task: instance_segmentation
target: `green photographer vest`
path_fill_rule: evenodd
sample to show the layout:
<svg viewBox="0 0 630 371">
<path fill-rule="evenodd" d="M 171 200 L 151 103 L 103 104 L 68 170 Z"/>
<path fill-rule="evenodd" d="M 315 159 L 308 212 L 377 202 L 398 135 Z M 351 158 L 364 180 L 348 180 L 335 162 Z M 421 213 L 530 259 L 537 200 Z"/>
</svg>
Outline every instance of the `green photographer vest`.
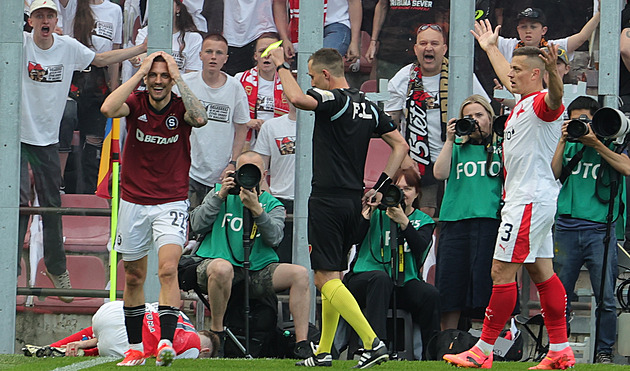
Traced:
<svg viewBox="0 0 630 371">
<path fill-rule="evenodd" d="M 487 174 L 486 168 L 487 154 L 484 146 L 466 143 L 460 146 L 461 139 L 457 137 L 453 149 L 450 173 L 447 182 L 440 212 L 440 221 L 456 221 L 475 218 L 487 218 L 498 219 L 497 213 L 501 197 L 502 185 L 502 179 L 498 176 L 492 177 Z M 502 170 L 500 156 L 494 152 L 492 159 L 491 173 L 496 174 Z"/>
<path fill-rule="evenodd" d="M 197 253 L 198 256 L 209 258 L 221 258 L 227 260 L 235 266 L 242 267 L 244 255 L 243 246 L 243 205 L 238 195 L 228 195 L 226 199 L 222 204 L 212 229 L 202 242 Z M 272 246 L 268 246 L 264 244 L 258 233 L 254 239 L 250 252 L 250 270 L 257 271 L 274 262 L 278 262 L 279 258 Z M 268 212 L 278 206 L 282 206 L 281 202 L 267 192 L 264 192 L 258 197 L 264 211 Z M 222 185 L 217 183 L 216 189 L 217 193 Z"/>
<path fill-rule="evenodd" d="M 370 228 L 361 245 L 353 269 L 353 273 L 358 273 L 372 271 L 383 271 L 391 276 L 391 268 L 390 264 L 391 256 L 391 251 L 389 243 L 390 225 L 390 219 L 383 210 L 376 209 L 372 215 L 370 222 Z M 420 268 L 417 263 L 410 249 L 405 241 L 403 248 L 403 283 L 413 279 L 419 279 L 418 272 Z M 410 221 L 410 227 L 417 229 L 425 225 L 434 223 L 433 219 L 426 214 L 418 210 L 414 210 L 408 217 Z M 429 250 L 427 247 L 425 254 L 420 261 L 424 259 Z"/>
<path fill-rule="evenodd" d="M 568 215 L 573 218 L 582 219 L 599 223 L 605 223 L 609 205 L 600 201 L 596 195 L 597 177 L 603 160 L 597 151 L 590 147 L 586 147 L 582 158 L 572 170 L 571 174 L 561 188 L 558 198 L 558 215 Z M 606 201 L 610 196 L 610 189 L 609 185 L 611 176 L 616 176 L 617 172 L 611 167 L 607 166 L 602 176 L 604 182 L 599 182 L 598 189 L 599 196 Z M 584 145 L 580 143 L 567 142 L 563 158 L 564 167 L 571 159 Z M 620 185 L 617 196 L 614 201 L 613 212 L 613 220 L 616 220 L 619 214 L 619 204 L 621 197 L 625 197 L 625 182 L 623 176 L 619 176 Z M 609 148 L 614 149 L 614 145 L 610 144 Z M 625 228 L 619 228 L 622 232 Z"/>
</svg>

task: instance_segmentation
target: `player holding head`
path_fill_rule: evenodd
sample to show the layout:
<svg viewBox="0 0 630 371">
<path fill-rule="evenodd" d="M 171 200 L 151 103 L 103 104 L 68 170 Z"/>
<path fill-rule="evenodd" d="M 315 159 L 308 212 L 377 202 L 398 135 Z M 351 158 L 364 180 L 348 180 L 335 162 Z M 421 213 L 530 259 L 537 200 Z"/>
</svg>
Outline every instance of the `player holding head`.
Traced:
<svg viewBox="0 0 630 371">
<path fill-rule="evenodd" d="M 142 340 L 142 324 L 145 302 L 143 287 L 147 272 L 147 257 L 151 249 L 158 249 L 158 274 L 161 286 L 158 311 L 161 324 L 161 339 L 158 345 L 156 364 L 168 366 L 177 355 L 172 345 L 179 312 L 180 296 L 177 277 L 177 267 L 186 238 L 188 214 L 188 173 L 190 166 L 190 136 L 192 128 L 205 125 L 207 118 L 205 109 L 183 81 L 174 58 L 161 50 L 148 56 L 134 76 L 109 95 L 101 107 L 103 114 L 108 117 L 126 117 L 129 136 L 125 143 L 121 181 L 122 192 L 115 250 L 122 254 L 125 270 L 124 306 L 125 322 L 130 348 L 124 360 L 117 365 L 130 366 L 145 363 Z M 146 91 L 132 92 L 142 79 L 146 85 Z M 181 97 L 177 97 L 170 89 L 177 84 Z"/>
</svg>

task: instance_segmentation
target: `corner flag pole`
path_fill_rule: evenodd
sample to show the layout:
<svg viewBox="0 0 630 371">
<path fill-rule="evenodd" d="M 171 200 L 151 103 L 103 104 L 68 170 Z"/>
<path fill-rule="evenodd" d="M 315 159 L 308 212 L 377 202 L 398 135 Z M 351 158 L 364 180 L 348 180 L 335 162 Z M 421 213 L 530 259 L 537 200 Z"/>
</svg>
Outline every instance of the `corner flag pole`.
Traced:
<svg viewBox="0 0 630 371">
<path fill-rule="evenodd" d="M 110 234 L 111 245 L 110 256 L 110 301 L 116 301 L 117 276 L 117 253 L 114 249 L 116 242 L 116 236 L 118 209 L 119 197 L 119 179 L 120 151 L 115 149 L 112 153 L 112 196 Z M 115 148 L 119 148 L 120 118 L 114 118 L 112 125 L 112 142 L 116 143 Z"/>
</svg>

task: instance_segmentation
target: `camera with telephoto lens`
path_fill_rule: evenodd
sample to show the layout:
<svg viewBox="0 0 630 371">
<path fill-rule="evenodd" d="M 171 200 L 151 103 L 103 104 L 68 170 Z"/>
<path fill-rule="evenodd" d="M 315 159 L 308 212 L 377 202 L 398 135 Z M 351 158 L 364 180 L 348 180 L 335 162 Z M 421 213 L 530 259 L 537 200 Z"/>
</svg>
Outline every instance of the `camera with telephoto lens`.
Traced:
<svg viewBox="0 0 630 371">
<path fill-rule="evenodd" d="M 240 195 L 241 187 L 246 189 L 251 190 L 255 189 L 259 184 L 262 175 L 260 170 L 257 165 L 251 164 L 244 164 L 239 168 L 232 174 L 227 177 L 233 177 L 236 184 L 233 188 L 228 191 L 228 194 L 235 195 Z"/>
<path fill-rule="evenodd" d="M 459 119 L 455 122 L 455 131 L 458 136 L 462 136 L 469 135 L 475 131 L 478 124 L 476 120 L 469 115 Z"/>
<path fill-rule="evenodd" d="M 385 211 L 389 207 L 395 207 L 400 204 L 405 209 L 404 200 L 404 193 L 399 187 L 394 184 L 390 184 L 383 194 L 383 196 L 379 205 L 378 208 Z"/>
<path fill-rule="evenodd" d="M 578 119 L 573 119 L 568 122 L 567 127 L 567 141 L 572 142 L 578 142 L 580 137 L 586 135 L 589 131 L 589 125 L 591 121 L 587 116 L 588 115 L 582 114 L 584 115 L 580 115 Z"/>
<path fill-rule="evenodd" d="M 595 134 L 599 137 L 606 140 L 611 139 L 616 139 L 615 142 L 621 144 L 624 140 L 626 136 L 630 131 L 630 121 L 626 115 L 620 110 L 608 107 L 603 107 L 596 111 L 592 120 L 592 127 Z"/>
</svg>

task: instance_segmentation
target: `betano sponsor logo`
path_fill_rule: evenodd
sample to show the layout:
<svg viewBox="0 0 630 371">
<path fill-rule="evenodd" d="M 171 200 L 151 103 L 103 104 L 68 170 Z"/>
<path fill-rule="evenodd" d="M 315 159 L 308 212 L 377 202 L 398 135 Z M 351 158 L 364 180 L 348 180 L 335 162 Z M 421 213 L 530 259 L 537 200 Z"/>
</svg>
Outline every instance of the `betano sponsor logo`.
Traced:
<svg viewBox="0 0 630 371">
<path fill-rule="evenodd" d="M 141 142 L 150 143 L 154 143 L 160 145 L 176 143 L 179 138 L 179 134 L 167 138 L 155 135 L 151 135 L 143 133 L 140 129 L 136 129 L 136 139 Z"/>
</svg>

